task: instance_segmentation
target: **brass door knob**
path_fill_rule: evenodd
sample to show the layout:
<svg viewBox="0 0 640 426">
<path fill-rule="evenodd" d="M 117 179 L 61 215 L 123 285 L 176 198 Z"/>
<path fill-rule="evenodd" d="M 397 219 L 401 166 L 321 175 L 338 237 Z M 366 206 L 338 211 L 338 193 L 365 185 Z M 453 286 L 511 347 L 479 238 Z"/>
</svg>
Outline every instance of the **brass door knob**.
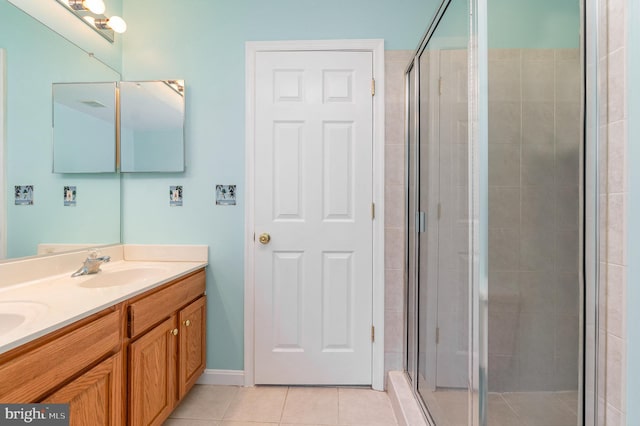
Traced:
<svg viewBox="0 0 640 426">
<path fill-rule="evenodd" d="M 269 234 L 268 233 L 264 233 L 259 236 L 259 242 L 265 245 L 269 243 L 271 238 Z"/>
<path fill-rule="evenodd" d="M 185 320 L 187 321 L 184 321 L 185 326 L 188 327 L 191 325 L 191 321 L 189 320 Z"/>
<path fill-rule="evenodd" d="M 176 328 L 172 330 L 171 329 L 170 334 L 171 334 L 175 336 L 178 335 L 178 329 Z"/>
</svg>

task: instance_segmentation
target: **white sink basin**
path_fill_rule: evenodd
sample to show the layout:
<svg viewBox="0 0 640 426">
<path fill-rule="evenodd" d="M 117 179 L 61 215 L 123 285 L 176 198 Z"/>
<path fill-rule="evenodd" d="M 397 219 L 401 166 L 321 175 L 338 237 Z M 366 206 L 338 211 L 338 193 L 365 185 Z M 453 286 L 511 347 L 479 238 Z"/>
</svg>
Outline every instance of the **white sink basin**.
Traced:
<svg viewBox="0 0 640 426">
<path fill-rule="evenodd" d="M 0 335 L 10 332 L 37 319 L 42 315 L 48 312 L 49 308 L 48 305 L 36 302 L 24 301 L 8 301 L 6 302 L 0 302 Z"/>
<path fill-rule="evenodd" d="M 135 268 L 116 270 L 104 270 L 94 275 L 84 277 L 80 277 L 81 281 L 77 284 L 81 287 L 90 288 L 100 288 L 120 286 L 135 283 L 140 284 L 158 282 L 158 276 L 166 272 L 166 269 L 157 267 L 137 267 Z"/>
</svg>

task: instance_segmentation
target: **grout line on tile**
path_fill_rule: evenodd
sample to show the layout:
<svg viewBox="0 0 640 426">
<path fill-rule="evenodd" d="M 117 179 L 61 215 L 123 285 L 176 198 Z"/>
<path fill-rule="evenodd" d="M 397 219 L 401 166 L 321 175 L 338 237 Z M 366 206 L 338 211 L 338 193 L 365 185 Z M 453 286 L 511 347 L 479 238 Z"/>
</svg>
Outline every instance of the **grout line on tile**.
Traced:
<svg viewBox="0 0 640 426">
<path fill-rule="evenodd" d="M 504 393 L 499 393 L 500 396 L 507 406 L 518 420 L 521 421 L 522 421 L 519 414 L 507 400 L 508 399 L 504 398 Z"/>
<path fill-rule="evenodd" d="M 284 410 L 286 406 L 286 403 L 288 399 L 290 387 L 288 386 L 287 385 L 285 393 L 285 397 L 283 400 L 280 412 L 279 420 L 278 423 L 280 424 L 282 422 L 284 414 Z"/>
<path fill-rule="evenodd" d="M 222 413 L 221 418 L 219 421 L 222 422 L 226 417 L 228 411 L 235 399 L 237 399 L 239 392 L 240 387 L 234 387 L 234 390 L 233 395 L 228 401 Z"/>
<path fill-rule="evenodd" d="M 342 424 L 341 419 L 341 412 L 340 408 L 341 394 L 340 388 L 337 388 L 338 397 L 337 400 L 338 407 L 337 420 L 337 424 L 340 425 Z"/>
<path fill-rule="evenodd" d="M 564 399 L 559 396 L 559 395 L 564 392 L 555 392 L 555 397 L 560 401 L 563 406 L 568 408 L 571 412 L 573 414 L 577 416 L 577 407 L 574 406 Z"/>
<path fill-rule="evenodd" d="M 342 424 L 340 422 L 340 391 L 339 387 L 335 387 L 336 392 L 337 396 L 336 401 L 337 409 L 336 424 L 338 425 Z"/>
</svg>

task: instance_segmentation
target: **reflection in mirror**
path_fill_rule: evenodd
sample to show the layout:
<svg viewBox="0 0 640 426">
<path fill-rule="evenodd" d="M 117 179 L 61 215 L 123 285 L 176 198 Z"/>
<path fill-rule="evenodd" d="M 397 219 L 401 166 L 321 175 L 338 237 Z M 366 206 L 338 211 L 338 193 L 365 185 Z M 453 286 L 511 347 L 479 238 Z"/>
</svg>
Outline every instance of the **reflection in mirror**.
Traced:
<svg viewBox="0 0 640 426">
<path fill-rule="evenodd" d="M 53 88 L 53 127 L 54 149 L 53 172 L 58 173 L 93 173 L 116 172 L 116 83 L 54 83 Z"/>
<path fill-rule="evenodd" d="M 53 82 L 119 81 L 119 74 L 5 0 L 0 0 L 0 49 L 5 49 L 6 87 L 5 160 L 5 182 L 2 189 L 6 202 L 1 211 L 6 211 L 7 257 L 11 258 L 36 255 L 39 243 L 76 244 L 108 244 L 120 242 L 120 180 L 118 174 L 52 174 L 52 113 L 51 90 Z M 33 204 L 15 202 L 15 186 L 32 187 Z M 67 193 L 75 194 L 71 188 L 76 188 L 74 201 L 66 201 Z"/>
<path fill-rule="evenodd" d="M 184 83 L 181 79 L 167 81 L 131 82 L 120 82 L 120 105 L 121 121 L 120 125 L 121 149 L 121 172 L 184 172 L 184 113 L 185 109 L 184 94 Z"/>
</svg>

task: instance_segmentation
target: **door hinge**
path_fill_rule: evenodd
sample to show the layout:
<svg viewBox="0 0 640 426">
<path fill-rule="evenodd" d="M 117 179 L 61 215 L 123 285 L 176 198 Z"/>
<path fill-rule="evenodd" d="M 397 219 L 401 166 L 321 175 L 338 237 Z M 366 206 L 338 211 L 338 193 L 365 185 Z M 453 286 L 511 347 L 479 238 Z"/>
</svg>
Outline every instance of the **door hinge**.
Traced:
<svg viewBox="0 0 640 426">
<path fill-rule="evenodd" d="M 371 82 L 371 95 L 374 96 L 375 96 L 375 79 L 372 79 Z"/>
<path fill-rule="evenodd" d="M 375 218 L 375 203 L 372 203 L 371 206 L 371 215 L 373 221 Z"/>
<path fill-rule="evenodd" d="M 253 234 L 253 240 L 255 243 L 255 231 Z"/>
<path fill-rule="evenodd" d="M 439 77 L 438 84 L 438 91 L 439 95 L 442 95 L 442 77 Z"/>
<path fill-rule="evenodd" d="M 375 342 L 375 326 L 372 325 L 371 328 L 371 341 L 372 343 Z"/>
<path fill-rule="evenodd" d="M 435 338 L 436 344 L 439 344 L 439 327 L 437 327 L 436 330 Z"/>
<path fill-rule="evenodd" d="M 441 203 L 438 203 L 437 210 L 437 219 L 440 220 L 441 216 Z"/>
</svg>

